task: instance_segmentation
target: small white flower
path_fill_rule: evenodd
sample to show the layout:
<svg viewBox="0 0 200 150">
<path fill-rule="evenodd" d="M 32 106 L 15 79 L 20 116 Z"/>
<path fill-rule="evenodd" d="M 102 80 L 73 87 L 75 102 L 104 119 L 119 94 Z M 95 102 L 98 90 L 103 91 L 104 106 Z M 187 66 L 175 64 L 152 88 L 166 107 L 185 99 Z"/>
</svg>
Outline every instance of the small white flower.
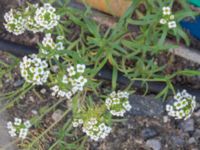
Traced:
<svg viewBox="0 0 200 150">
<path fill-rule="evenodd" d="M 51 34 L 47 33 L 49 34 L 46 34 L 42 41 L 42 45 L 47 48 L 50 47 L 52 49 L 54 49 L 55 48 L 55 44 L 51 36 Z"/>
<path fill-rule="evenodd" d="M 28 120 L 24 122 L 24 124 L 26 128 L 30 128 L 31 126 L 31 124 L 29 120 Z"/>
<path fill-rule="evenodd" d="M 9 133 L 11 137 L 16 137 L 17 135 L 15 131 L 11 130 L 7 132 Z"/>
<path fill-rule="evenodd" d="M 184 108 L 183 107 L 181 102 L 174 102 L 174 105 L 177 110 L 182 109 L 180 108 Z"/>
<path fill-rule="evenodd" d="M 86 66 L 83 64 L 77 64 L 77 72 L 80 73 L 84 73 Z"/>
<path fill-rule="evenodd" d="M 171 8 L 169 7 L 164 7 L 162 8 L 163 12 L 163 15 L 170 15 L 171 13 Z"/>
<path fill-rule="evenodd" d="M 174 100 L 175 99 L 178 101 L 180 101 L 182 97 L 180 92 L 179 92 L 174 96 Z"/>
<path fill-rule="evenodd" d="M 169 111 L 168 114 L 170 116 L 175 117 L 176 115 L 176 111 L 172 110 L 173 111 Z"/>
<path fill-rule="evenodd" d="M 72 89 L 72 93 L 74 94 L 80 89 L 78 87 L 74 86 Z"/>
<path fill-rule="evenodd" d="M 168 22 L 166 20 L 162 18 L 161 20 L 160 18 L 160 24 L 166 24 Z"/>
<path fill-rule="evenodd" d="M 97 123 L 97 119 L 95 118 L 91 118 L 90 121 L 92 125 L 98 124 Z"/>
<path fill-rule="evenodd" d="M 79 125 L 79 123 L 75 121 L 72 122 L 73 127 L 78 127 Z"/>
<path fill-rule="evenodd" d="M 111 96 L 112 98 L 116 96 L 117 95 L 115 91 L 114 91 L 110 94 L 110 98 Z"/>
<path fill-rule="evenodd" d="M 175 21 L 170 21 L 169 23 L 168 21 L 168 26 L 170 29 L 175 28 L 177 27 L 175 26 L 177 26 Z"/>
<path fill-rule="evenodd" d="M 59 51 L 64 50 L 64 47 L 62 42 L 58 42 L 57 44 L 56 42 L 56 49 Z"/>
<path fill-rule="evenodd" d="M 101 123 L 99 126 L 100 130 L 102 131 L 106 129 L 106 127 L 105 123 Z"/>
<path fill-rule="evenodd" d="M 73 66 L 71 66 L 67 68 L 68 73 L 70 77 L 75 75 L 76 74 L 75 70 Z"/>
<path fill-rule="evenodd" d="M 107 98 L 105 102 L 105 103 L 108 108 L 109 109 L 112 103 L 112 100 L 109 98 Z"/>
<path fill-rule="evenodd" d="M 129 103 L 130 102 L 127 102 L 123 103 L 124 108 L 128 111 L 130 111 L 132 107 Z"/>
<path fill-rule="evenodd" d="M 82 87 L 87 83 L 87 79 L 82 76 L 79 77 L 79 78 L 75 80 L 76 82 L 76 84 L 79 84 L 77 85 Z"/>
<path fill-rule="evenodd" d="M 22 121 L 20 118 L 15 118 L 14 121 L 14 125 L 21 125 Z"/>
<path fill-rule="evenodd" d="M 72 93 L 70 91 L 66 93 L 66 97 L 69 99 L 71 99 Z"/>
<path fill-rule="evenodd" d="M 170 105 L 166 105 L 166 110 L 168 111 L 172 111 L 173 109 L 174 108 Z"/>
<path fill-rule="evenodd" d="M 63 83 L 68 84 L 69 83 L 68 79 L 66 75 L 64 75 L 62 81 Z"/>
<path fill-rule="evenodd" d="M 174 18 L 174 15 L 170 15 L 170 20 L 174 20 L 175 16 Z"/>
<path fill-rule="evenodd" d="M 78 122 L 79 124 L 83 124 L 83 120 L 81 119 L 79 119 Z"/>
<path fill-rule="evenodd" d="M 22 129 L 20 129 L 19 138 L 25 139 L 28 133 L 28 129 L 24 128 Z"/>
<path fill-rule="evenodd" d="M 59 91 L 59 87 L 57 86 L 55 86 L 50 89 L 54 91 L 54 92 L 58 92 Z"/>
<path fill-rule="evenodd" d="M 62 97 L 66 97 L 65 96 L 66 93 L 64 91 L 60 90 L 59 92 L 58 90 L 58 96 Z"/>
<path fill-rule="evenodd" d="M 105 130 L 105 132 L 109 134 L 111 132 L 112 128 L 110 127 L 106 127 Z"/>
</svg>

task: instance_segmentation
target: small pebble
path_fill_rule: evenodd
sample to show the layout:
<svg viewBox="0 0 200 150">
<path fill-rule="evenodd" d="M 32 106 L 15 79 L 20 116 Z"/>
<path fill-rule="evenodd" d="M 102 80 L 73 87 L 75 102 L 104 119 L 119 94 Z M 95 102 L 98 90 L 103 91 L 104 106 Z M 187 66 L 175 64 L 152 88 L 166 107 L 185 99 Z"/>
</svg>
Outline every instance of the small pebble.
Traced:
<svg viewBox="0 0 200 150">
<path fill-rule="evenodd" d="M 31 114 L 37 115 L 39 113 L 35 110 L 30 111 L 33 113 Z"/>
<path fill-rule="evenodd" d="M 196 141 L 194 137 L 191 137 L 188 141 L 189 144 L 193 144 L 197 142 Z"/>
<path fill-rule="evenodd" d="M 196 117 L 200 117 L 200 108 L 198 111 L 194 113 L 195 118 Z"/>
<path fill-rule="evenodd" d="M 19 97 L 21 98 L 19 99 L 23 100 L 25 97 L 25 95 L 23 95 Z"/>
<path fill-rule="evenodd" d="M 163 122 L 166 123 L 170 121 L 168 116 L 163 116 Z"/>
<path fill-rule="evenodd" d="M 14 82 L 13 86 L 16 87 L 20 87 L 22 84 L 23 86 L 24 80 L 20 79 L 22 80 L 16 80 L 18 81 Z"/>
<path fill-rule="evenodd" d="M 40 90 L 40 93 L 45 94 L 46 93 L 46 89 L 44 88 Z"/>
<path fill-rule="evenodd" d="M 189 132 L 194 131 L 194 120 L 192 119 L 188 119 L 186 120 L 180 123 L 182 124 L 179 126 L 181 126 L 181 130 L 182 128 L 184 132 Z"/>
<path fill-rule="evenodd" d="M 181 146 L 185 144 L 184 138 L 181 136 L 172 136 L 171 139 L 173 143 L 173 144 Z"/>
<path fill-rule="evenodd" d="M 148 128 L 146 128 L 142 130 L 141 135 L 143 139 L 144 137 L 144 140 L 146 140 L 154 137 L 158 135 L 158 133 L 154 128 L 150 127 Z"/>
<path fill-rule="evenodd" d="M 33 96 L 30 96 L 29 99 L 32 103 L 33 102 L 35 101 Z"/>
<path fill-rule="evenodd" d="M 196 140 L 200 140 L 200 129 L 196 129 L 193 135 L 193 136 Z"/>
<path fill-rule="evenodd" d="M 147 140 L 146 145 L 148 147 L 153 149 L 154 150 L 161 150 L 161 142 L 159 140 L 155 139 L 149 139 L 151 140 Z"/>
<path fill-rule="evenodd" d="M 143 142 L 143 140 L 141 139 L 134 139 L 134 142 L 138 144 L 142 144 Z"/>
<path fill-rule="evenodd" d="M 55 65 L 51 67 L 51 69 L 55 74 L 58 70 L 60 68 L 56 65 Z"/>
<path fill-rule="evenodd" d="M 197 148 L 193 148 L 190 150 L 200 150 Z"/>
<path fill-rule="evenodd" d="M 59 109 L 58 109 L 52 114 L 52 118 L 55 122 L 59 120 L 60 120 L 63 114 L 63 111 Z"/>
</svg>

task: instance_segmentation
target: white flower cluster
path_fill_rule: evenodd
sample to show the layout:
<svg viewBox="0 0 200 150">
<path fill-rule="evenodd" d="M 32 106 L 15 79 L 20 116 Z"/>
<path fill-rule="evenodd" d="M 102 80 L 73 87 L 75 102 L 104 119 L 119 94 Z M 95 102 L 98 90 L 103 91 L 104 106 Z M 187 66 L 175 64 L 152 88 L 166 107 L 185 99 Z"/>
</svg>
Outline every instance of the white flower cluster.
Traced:
<svg viewBox="0 0 200 150">
<path fill-rule="evenodd" d="M 33 33 L 42 32 L 45 30 L 49 30 L 56 26 L 58 24 L 60 17 L 60 16 L 56 14 L 56 9 L 49 4 L 50 3 L 46 3 L 42 6 L 44 7 L 39 7 L 38 4 L 32 5 L 26 8 L 24 12 L 11 9 L 10 11 L 6 13 L 4 17 L 6 22 L 4 25 L 7 30 L 12 33 L 16 35 L 18 35 L 24 33 L 25 30 L 32 31 Z"/>
<path fill-rule="evenodd" d="M 20 34 L 24 33 L 25 29 L 24 26 L 25 20 L 22 15 L 21 12 L 11 9 L 9 12 L 5 13 L 4 18 L 6 22 L 5 24 L 4 22 L 4 25 L 7 31 L 12 33 L 16 35 L 20 35 Z"/>
<path fill-rule="evenodd" d="M 174 98 L 176 101 L 171 105 L 167 104 L 166 106 L 166 110 L 168 113 L 168 115 L 174 117 L 176 119 L 183 119 L 185 120 L 190 117 L 194 110 L 196 106 L 195 96 L 193 96 L 186 92 L 186 90 L 183 90 L 180 94 L 180 92 L 175 95 Z"/>
<path fill-rule="evenodd" d="M 52 96 L 65 97 L 69 99 L 71 99 L 71 95 L 72 97 L 76 92 L 84 90 L 83 89 L 83 88 L 87 82 L 87 80 L 83 75 L 83 74 L 85 71 L 85 65 L 83 64 L 77 64 L 76 69 L 74 68 L 76 67 L 71 66 L 67 68 L 67 72 L 68 74 L 63 76 L 62 81 L 62 85 L 59 86 L 57 85 L 51 88 L 53 91 Z M 62 86 L 65 89 L 61 89 Z"/>
<path fill-rule="evenodd" d="M 55 54 L 55 51 L 60 51 L 64 50 L 63 39 L 65 38 L 62 36 L 57 36 L 56 40 L 56 44 L 54 41 L 52 37 L 51 38 L 51 34 L 46 34 L 44 38 L 43 38 L 41 51 L 43 55 L 44 54 L 47 55 L 49 54 L 54 56 L 58 59 L 59 57 L 59 56 L 56 52 L 56 56 Z"/>
<path fill-rule="evenodd" d="M 82 119 L 78 119 L 73 122 L 73 126 L 76 127 L 80 126 L 78 125 L 83 125 L 82 129 L 84 133 L 89 136 L 92 140 L 97 141 L 101 139 L 103 139 L 111 132 L 112 128 L 108 126 L 103 122 L 94 117 L 89 118 L 88 120 L 84 121 Z"/>
<path fill-rule="evenodd" d="M 38 24 L 37 23 L 33 16 L 35 16 L 35 13 L 38 8 L 39 8 L 38 4 L 34 4 L 36 5 L 32 5 L 26 8 L 25 11 L 26 20 L 25 25 L 25 29 L 29 30 L 27 31 L 32 31 L 33 33 L 42 32 L 44 31 L 44 28 Z"/>
<path fill-rule="evenodd" d="M 34 18 L 37 24 L 43 27 L 43 28 L 48 30 L 51 29 L 57 25 L 60 18 L 60 16 L 55 14 L 56 10 L 55 8 L 50 5 L 52 4 L 46 3 L 45 3 L 43 7 L 41 7 L 36 10 Z"/>
<path fill-rule="evenodd" d="M 126 111 L 130 111 L 131 107 L 132 108 L 128 100 L 129 96 L 129 93 L 127 92 L 118 91 L 117 94 L 115 91 L 113 92 L 108 96 L 110 97 L 107 97 L 105 102 L 107 109 L 109 109 L 111 114 L 115 116 L 124 116 L 124 115 Z"/>
<path fill-rule="evenodd" d="M 22 119 L 16 118 L 14 120 L 14 123 L 10 122 L 7 123 L 7 129 L 9 129 L 8 133 L 9 133 L 11 137 L 14 137 L 19 136 L 19 138 L 24 139 L 25 139 L 28 133 L 29 129 L 31 126 L 31 125 L 30 121 L 26 120 L 28 121 L 22 122 Z"/>
<path fill-rule="evenodd" d="M 72 123 L 73 127 L 77 127 L 82 125 L 83 124 L 83 120 L 81 119 L 74 119 Z"/>
<path fill-rule="evenodd" d="M 175 19 L 174 15 L 171 14 L 171 8 L 169 7 L 164 7 L 162 8 L 163 12 L 163 18 L 160 19 L 160 24 L 168 24 L 168 28 L 173 29 L 171 28 L 176 28 L 177 24 L 176 26 L 176 21 L 174 21 L 174 17 Z"/>
<path fill-rule="evenodd" d="M 37 85 L 41 85 L 46 82 L 50 73 L 50 71 L 48 69 L 48 65 L 46 61 L 41 59 L 36 56 L 38 55 L 33 54 L 29 56 L 31 57 L 29 58 L 26 56 L 23 57 L 23 61 L 21 62 L 20 63 L 20 69 L 22 77 L 24 77 L 27 82 L 30 83 Z"/>
</svg>

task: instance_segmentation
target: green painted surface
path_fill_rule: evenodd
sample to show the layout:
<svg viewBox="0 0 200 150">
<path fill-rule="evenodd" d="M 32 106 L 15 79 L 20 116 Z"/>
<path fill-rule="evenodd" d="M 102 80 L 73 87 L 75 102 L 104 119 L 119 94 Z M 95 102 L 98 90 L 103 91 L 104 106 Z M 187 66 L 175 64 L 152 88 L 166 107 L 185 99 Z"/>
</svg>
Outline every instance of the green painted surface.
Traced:
<svg viewBox="0 0 200 150">
<path fill-rule="evenodd" d="M 200 7 L 200 0 L 188 0 L 189 2 L 190 3 L 196 6 Z"/>
</svg>

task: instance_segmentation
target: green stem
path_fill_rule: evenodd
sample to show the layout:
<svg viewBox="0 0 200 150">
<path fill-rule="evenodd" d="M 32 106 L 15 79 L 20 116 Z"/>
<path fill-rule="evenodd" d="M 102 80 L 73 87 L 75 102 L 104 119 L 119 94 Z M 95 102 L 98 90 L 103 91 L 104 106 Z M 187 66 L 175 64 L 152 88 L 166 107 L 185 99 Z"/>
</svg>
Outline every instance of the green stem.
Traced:
<svg viewBox="0 0 200 150">
<path fill-rule="evenodd" d="M 32 146 L 45 135 L 53 128 L 68 114 L 71 110 L 72 109 L 69 109 L 65 111 L 61 117 L 62 118 L 60 118 L 56 121 L 49 127 L 41 134 L 36 138 L 33 140 L 33 142 L 28 145 L 28 149 L 31 149 Z"/>
</svg>

